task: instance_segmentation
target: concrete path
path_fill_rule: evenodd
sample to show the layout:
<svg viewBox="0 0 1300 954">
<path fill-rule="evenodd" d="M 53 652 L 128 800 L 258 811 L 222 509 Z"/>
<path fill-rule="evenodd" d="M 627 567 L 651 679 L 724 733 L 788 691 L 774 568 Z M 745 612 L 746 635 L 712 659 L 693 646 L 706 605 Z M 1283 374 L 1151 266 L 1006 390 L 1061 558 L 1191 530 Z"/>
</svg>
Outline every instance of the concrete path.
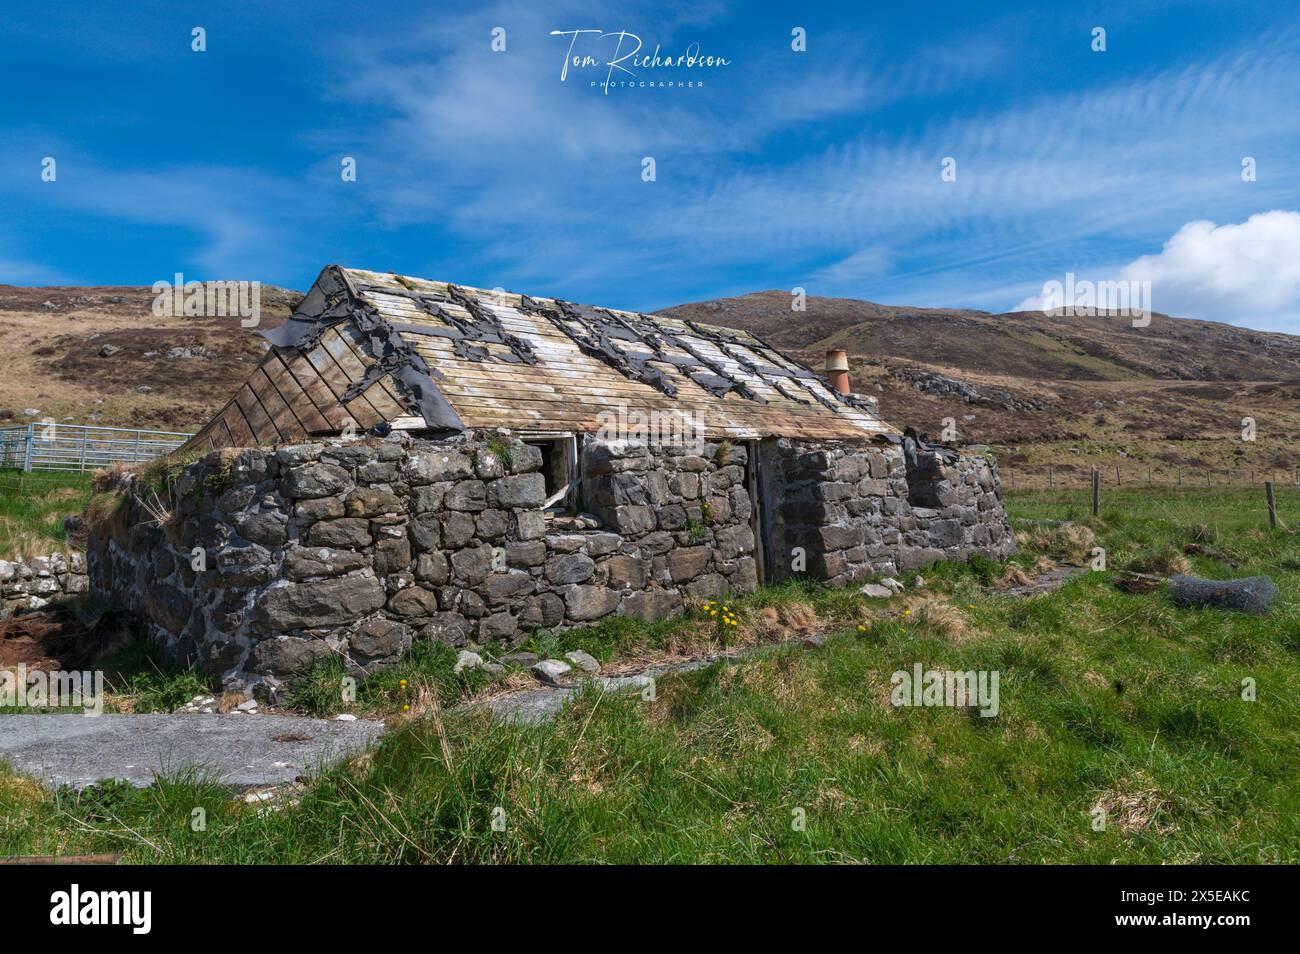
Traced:
<svg viewBox="0 0 1300 954">
<path fill-rule="evenodd" d="M 103 779 L 116 778 L 140 787 L 152 784 L 156 773 L 171 776 L 188 767 L 202 767 L 223 783 L 241 789 L 288 782 L 374 744 L 384 729 L 381 722 L 365 720 L 345 721 L 274 715 L 160 714 L 87 716 L 62 714 L 58 715 L 0 715 L 0 761 L 51 786 L 68 785 L 81 789 Z"/>
</svg>

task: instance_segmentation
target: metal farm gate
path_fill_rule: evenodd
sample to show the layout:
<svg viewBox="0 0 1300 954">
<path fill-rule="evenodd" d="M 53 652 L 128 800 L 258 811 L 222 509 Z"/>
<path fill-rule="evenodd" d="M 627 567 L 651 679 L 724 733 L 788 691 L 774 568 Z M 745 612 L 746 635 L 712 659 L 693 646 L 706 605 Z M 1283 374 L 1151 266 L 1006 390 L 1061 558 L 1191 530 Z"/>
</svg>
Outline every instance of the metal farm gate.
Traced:
<svg viewBox="0 0 1300 954">
<path fill-rule="evenodd" d="M 88 471 L 118 463 L 134 464 L 148 461 L 171 452 L 182 445 L 192 435 L 188 433 L 42 422 L 0 428 L 0 468 L 14 468 L 24 470 Z"/>
</svg>

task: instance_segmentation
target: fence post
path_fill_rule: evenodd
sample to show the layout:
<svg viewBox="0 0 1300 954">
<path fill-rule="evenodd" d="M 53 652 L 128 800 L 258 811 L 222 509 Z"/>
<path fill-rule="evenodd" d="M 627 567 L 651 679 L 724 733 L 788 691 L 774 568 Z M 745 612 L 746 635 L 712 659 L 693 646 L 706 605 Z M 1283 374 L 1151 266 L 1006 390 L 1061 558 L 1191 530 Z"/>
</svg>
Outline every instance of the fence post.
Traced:
<svg viewBox="0 0 1300 954">
<path fill-rule="evenodd" d="M 1152 466 L 1150 463 L 1148 466 L 1148 486 L 1152 486 Z"/>
<path fill-rule="evenodd" d="M 1278 524 L 1273 482 L 1268 480 L 1265 485 L 1269 516 L 1269 520 L 1271 528 L 1276 528 Z"/>
<path fill-rule="evenodd" d="M 1178 470 L 1178 476 L 1177 481 L 1179 486 L 1181 487 L 1183 482 L 1183 469 L 1182 465 L 1179 465 Z"/>
<path fill-rule="evenodd" d="M 1117 464 L 1115 468 L 1116 476 L 1116 482 L 1117 486 L 1121 486 L 1121 477 L 1120 468 Z"/>
<path fill-rule="evenodd" d="M 24 472 L 32 472 L 32 460 L 34 439 L 35 423 L 29 423 L 25 438 L 24 453 L 24 461 L 23 468 Z"/>
<path fill-rule="evenodd" d="M 132 462 L 133 464 L 139 462 L 141 433 L 139 429 L 137 429 L 135 435 L 135 442 Z"/>
<path fill-rule="evenodd" d="M 1092 513 L 1095 518 L 1099 513 L 1100 485 L 1100 472 L 1097 468 L 1093 468 L 1092 475 Z"/>
<path fill-rule="evenodd" d="M 82 427 L 82 444 L 79 465 L 79 472 L 84 472 L 86 463 L 88 434 L 88 428 Z"/>
<path fill-rule="evenodd" d="M 1053 470 L 1049 465 L 1048 471 L 1049 485 L 1049 489 L 1054 489 L 1054 477 Z"/>
</svg>

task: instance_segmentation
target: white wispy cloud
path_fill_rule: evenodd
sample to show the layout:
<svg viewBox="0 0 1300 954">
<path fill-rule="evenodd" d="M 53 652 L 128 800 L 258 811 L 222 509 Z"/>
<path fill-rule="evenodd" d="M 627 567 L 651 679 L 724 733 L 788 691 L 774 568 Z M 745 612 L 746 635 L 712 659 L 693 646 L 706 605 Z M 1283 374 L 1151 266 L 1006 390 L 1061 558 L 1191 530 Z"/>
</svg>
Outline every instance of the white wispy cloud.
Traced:
<svg viewBox="0 0 1300 954">
<path fill-rule="evenodd" d="M 1249 243 L 1221 230 L 1240 227 L 1285 255 L 1289 233 L 1250 224 L 1259 209 L 1300 209 L 1300 54 L 1295 35 L 1280 33 L 1217 56 L 1123 74 L 1079 75 L 1071 90 L 1026 94 L 1008 81 L 1033 34 L 1031 21 L 1014 17 L 951 33 L 902 49 L 867 31 L 815 29 L 806 54 L 792 54 L 785 24 L 733 39 L 724 3 L 660 2 L 652 12 L 621 0 L 594 9 L 584 0 L 540 5 L 508 0 L 456 14 L 409 15 L 395 29 L 331 37 L 338 81 L 322 89 L 326 109 L 299 141 L 320 158 L 300 169 L 186 163 L 133 171 L 75 154 L 80 168 L 41 200 L 103 218 L 186 230 L 193 265 L 223 276 L 285 274 L 335 260 L 646 309 L 746 289 L 803 285 L 812 294 L 863 297 L 903 304 L 1007 308 L 1066 271 L 1119 274 L 1169 239 L 1166 249 L 1144 265 L 1170 290 L 1160 310 L 1210 308 L 1230 320 L 1287 323 L 1285 268 L 1224 265 L 1250 279 L 1196 285 L 1186 264 L 1205 254 L 1244 255 Z M 695 40 L 735 61 L 700 90 L 601 94 L 577 79 L 558 80 L 564 43 L 549 32 L 586 27 L 636 30 L 668 50 Z M 358 157 L 359 181 L 339 189 L 338 157 Z M 1240 181 L 1240 158 L 1258 158 L 1259 181 Z M 22 248 L 21 236 L 0 222 L 0 248 Z M 639 180 L 643 156 L 656 157 L 658 182 Z M 489 30 L 506 28 L 508 52 L 492 53 Z M 940 181 L 940 162 L 956 158 L 957 181 Z M 34 256 L 17 251 L 7 258 L 16 270 Z M 411 252 L 419 235 L 428 253 Z"/>
<path fill-rule="evenodd" d="M 1218 225 L 1205 219 L 1187 223 L 1163 244 L 1161 252 L 1142 256 L 1114 271 L 1099 270 L 1078 276 L 1086 281 L 1150 281 L 1152 308 L 1165 313 L 1247 325 L 1265 330 L 1296 330 L 1300 325 L 1300 212 L 1277 210 L 1254 214 L 1242 223 Z M 1015 310 L 1035 310 L 1043 306 L 1041 293 L 1022 300 Z"/>
<path fill-rule="evenodd" d="M 873 131 L 817 142 L 822 127 L 860 117 L 903 100 L 938 96 L 1006 69 L 1014 53 L 1003 28 L 922 48 L 891 61 L 852 55 L 864 41 L 817 34 L 803 60 L 785 55 L 784 41 L 737 55 L 747 81 L 737 95 L 657 98 L 658 94 L 601 95 L 559 83 L 559 53 L 541 39 L 566 18 L 512 4 L 493 8 L 487 18 L 507 24 L 513 46 L 504 56 L 457 46 L 437 59 L 376 45 L 357 49 L 347 95 L 389 117 L 372 130 L 387 154 L 375 213 L 391 224 L 437 218 L 442 225 L 475 241 L 476 265 L 488 265 L 505 285 L 577 283 L 585 287 L 638 290 L 629 305 L 671 304 L 682 293 L 698 298 L 715 291 L 699 282 L 702 267 L 717 270 L 719 289 L 741 268 L 763 275 L 756 287 L 801 283 L 817 293 L 1002 309 L 1041 283 L 1037 276 L 1114 258 L 1115 245 L 1152 247 L 1191 218 L 1237 219 L 1260 207 L 1300 205 L 1300 173 L 1279 161 L 1300 144 L 1300 59 L 1286 37 L 1218 57 L 1002 106 L 952 113 L 890 138 Z M 775 136 L 802 137 L 806 147 L 781 152 L 782 160 L 755 162 Z M 1237 175 L 1241 155 L 1258 155 L 1270 174 L 1247 186 Z M 660 181 L 644 185 L 636 179 L 641 155 L 656 155 Z M 940 161 L 950 155 L 958 162 L 957 182 L 940 181 Z M 465 26 L 443 21 L 438 29 L 457 35 Z"/>
</svg>

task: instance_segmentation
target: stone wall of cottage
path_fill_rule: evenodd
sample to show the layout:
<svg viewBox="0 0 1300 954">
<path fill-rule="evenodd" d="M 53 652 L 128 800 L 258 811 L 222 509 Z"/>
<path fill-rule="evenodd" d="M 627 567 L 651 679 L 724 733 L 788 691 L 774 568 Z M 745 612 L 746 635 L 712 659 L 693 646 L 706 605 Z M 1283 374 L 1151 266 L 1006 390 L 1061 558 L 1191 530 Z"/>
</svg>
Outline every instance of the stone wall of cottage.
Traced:
<svg viewBox="0 0 1300 954">
<path fill-rule="evenodd" d="M 28 560 L 0 561 L 0 620 L 16 614 L 42 609 L 50 603 L 68 597 L 74 597 L 87 593 L 89 588 L 85 557 L 79 551 L 68 554 L 55 554 Z"/>
<path fill-rule="evenodd" d="M 940 560 L 965 560 L 975 553 L 1002 560 L 1016 548 L 1007 520 L 995 461 L 979 456 L 966 456 L 947 449 L 911 449 L 910 456 L 901 444 L 850 446 L 781 440 L 764 442 L 765 508 L 770 517 L 769 579 L 778 580 L 796 574 L 800 560 L 811 575 L 838 586 L 921 567 Z"/>
<path fill-rule="evenodd" d="M 459 645 L 514 644 L 531 631 L 585 625 L 616 615 L 655 620 L 681 611 L 687 601 L 755 590 L 758 578 L 746 447 L 722 442 L 691 449 L 581 438 L 579 458 L 581 500 L 571 513 L 549 513 L 541 450 L 501 435 L 468 435 L 432 443 L 399 433 L 383 438 L 216 452 L 184 468 L 160 500 L 132 474 L 118 477 L 122 504 L 89 535 L 90 588 L 135 614 L 174 659 L 198 662 L 232 688 L 250 688 L 268 695 L 327 656 L 338 655 L 356 672 L 394 661 L 420 639 Z M 941 450 L 769 440 L 761 443 L 765 549 L 769 580 L 792 575 L 795 547 L 804 551 L 802 572 L 838 586 L 976 552 L 1001 559 L 1013 549 L 994 463 Z"/>
<path fill-rule="evenodd" d="M 133 475 L 120 477 L 121 505 L 103 525 L 92 529 L 88 550 L 92 587 L 135 614 L 174 659 L 197 661 L 229 686 L 274 693 L 285 681 L 335 653 L 359 670 L 395 660 L 419 638 L 455 645 L 517 642 L 527 631 L 585 625 L 616 614 L 654 620 L 682 610 L 685 600 L 753 590 L 757 584 L 743 450 L 712 443 L 696 449 L 583 439 L 580 460 L 584 513 L 550 515 L 542 509 L 547 495 L 539 448 L 493 435 L 471 435 L 437 443 L 414 441 L 400 432 L 387 438 L 217 452 L 183 469 L 164 503 L 172 512 L 160 520 L 152 496 Z"/>
</svg>

